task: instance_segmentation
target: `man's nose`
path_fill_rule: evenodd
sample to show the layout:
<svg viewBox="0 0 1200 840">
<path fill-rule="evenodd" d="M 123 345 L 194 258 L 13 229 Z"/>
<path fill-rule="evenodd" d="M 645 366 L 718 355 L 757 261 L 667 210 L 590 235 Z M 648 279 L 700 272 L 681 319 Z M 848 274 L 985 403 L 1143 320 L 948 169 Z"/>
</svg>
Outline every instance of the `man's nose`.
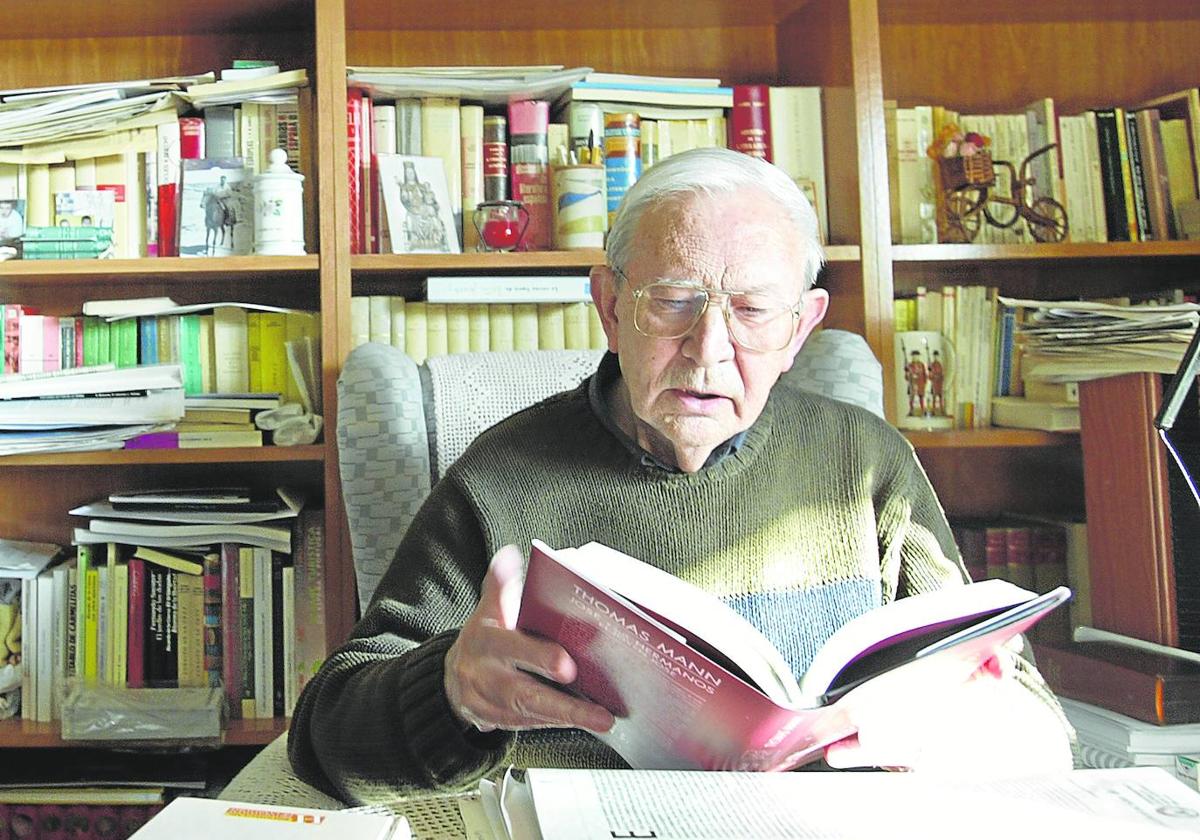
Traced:
<svg viewBox="0 0 1200 840">
<path fill-rule="evenodd" d="M 733 355 L 734 345 L 725 311 L 726 299 L 715 295 L 695 325 L 686 337 L 685 345 L 691 345 L 690 354 L 695 361 L 707 365 L 726 360 Z"/>
</svg>

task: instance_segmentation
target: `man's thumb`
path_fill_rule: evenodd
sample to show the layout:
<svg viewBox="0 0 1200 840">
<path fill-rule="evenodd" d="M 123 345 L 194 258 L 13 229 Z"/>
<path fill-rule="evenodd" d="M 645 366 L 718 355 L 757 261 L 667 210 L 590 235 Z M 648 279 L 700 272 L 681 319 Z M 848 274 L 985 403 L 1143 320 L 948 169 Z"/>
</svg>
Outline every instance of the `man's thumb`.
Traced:
<svg viewBox="0 0 1200 840">
<path fill-rule="evenodd" d="M 515 628 L 521 598 L 523 581 L 524 558 L 519 548 L 510 544 L 499 549 L 493 557 L 483 582 L 480 603 L 500 626 L 510 629 Z"/>
</svg>

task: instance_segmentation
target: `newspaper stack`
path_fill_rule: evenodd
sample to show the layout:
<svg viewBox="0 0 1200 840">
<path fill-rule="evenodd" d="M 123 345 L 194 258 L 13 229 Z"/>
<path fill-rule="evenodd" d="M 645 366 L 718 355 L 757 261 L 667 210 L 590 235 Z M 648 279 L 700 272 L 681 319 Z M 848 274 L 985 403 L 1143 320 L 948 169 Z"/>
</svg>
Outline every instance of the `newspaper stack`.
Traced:
<svg viewBox="0 0 1200 840">
<path fill-rule="evenodd" d="M 1000 304 L 1026 310 L 1025 320 L 1017 327 L 1017 340 L 1023 349 L 1022 375 L 1052 382 L 1075 382 L 1135 372 L 1153 372 L 1171 374 L 1176 371 L 1200 320 L 1200 304 L 1191 303 L 1122 305 L 1088 301 L 1041 301 L 999 297 Z"/>
<path fill-rule="evenodd" d="M 120 449 L 126 439 L 167 427 L 182 418 L 184 411 L 184 393 L 179 365 L 152 365 L 117 369 L 115 365 L 107 364 L 42 373 L 0 375 L 0 455 L 54 451 L 82 451 Z"/>
</svg>

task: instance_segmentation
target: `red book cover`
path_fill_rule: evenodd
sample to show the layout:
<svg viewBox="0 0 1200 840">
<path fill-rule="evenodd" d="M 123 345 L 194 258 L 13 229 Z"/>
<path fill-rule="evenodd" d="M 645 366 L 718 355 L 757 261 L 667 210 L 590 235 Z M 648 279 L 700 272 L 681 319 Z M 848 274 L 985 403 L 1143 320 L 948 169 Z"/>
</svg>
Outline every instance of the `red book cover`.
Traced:
<svg viewBox="0 0 1200 840">
<path fill-rule="evenodd" d="M 205 157 L 205 127 L 202 117 L 179 117 L 180 135 L 180 159 L 201 159 Z"/>
<path fill-rule="evenodd" d="M 125 440 L 124 449 L 171 449 L 178 448 L 178 432 L 165 431 L 163 432 L 154 432 L 141 435 Z"/>
<path fill-rule="evenodd" d="M 178 256 L 176 235 L 178 226 L 177 217 L 177 184 L 158 184 L 157 191 L 158 223 L 158 255 L 163 257 L 172 256 Z"/>
<path fill-rule="evenodd" d="M 348 189 L 351 254 L 363 254 L 365 245 L 361 215 L 363 185 L 361 180 L 362 172 L 363 137 L 362 112 L 360 101 L 364 95 L 360 90 L 352 89 L 347 92 L 346 119 L 347 123 L 348 173 Z"/>
<path fill-rule="evenodd" d="M 84 339 L 85 321 L 82 316 L 77 316 L 74 320 L 74 333 L 73 331 L 74 345 L 73 353 L 74 359 L 74 367 L 84 367 Z"/>
<path fill-rule="evenodd" d="M 729 126 L 729 148 L 769 161 L 773 161 L 770 128 L 769 95 L 769 86 L 761 84 L 749 84 L 733 86 L 733 106 L 730 111 Z"/>
<path fill-rule="evenodd" d="M 1200 724 L 1200 665 L 1189 659 L 1121 643 L 1122 642 L 1097 641 L 1036 644 L 1036 655 L 1039 669 L 1054 692 L 1061 696 L 1103 707 L 1136 719 L 1158 725 Z"/>
<path fill-rule="evenodd" d="M 848 622 L 824 643 L 798 682 L 785 659 L 760 632 L 718 598 L 668 573 L 597 543 L 557 552 L 534 539 L 517 622 L 519 628 L 558 642 L 576 662 L 578 677 L 568 688 L 605 706 L 617 717 L 613 729 L 599 737 L 636 768 L 772 771 L 790 769 L 820 757 L 824 747 L 854 733 L 853 719 L 875 705 L 893 703 L 896 692 L 929 690 L 931 679 L 949 685 L 968 678 L 1010 638 L 1025 631 L 1071 595 L 1065 587 L 1040 596 L 1001 580 L 952 587 L 894 601 Z"/>
<path fill-rule="evenodd" d="M 529 214 L 528 225 L 517 250 L 546 250 L 550 248 L 552 229 L 549 183 L 548 148 L 548 103 L 540 100 L 523 100 L 509 103 L 510 153 L 510 187 L 513 200 L 522 202 Z"/>
<path fill-rule="evenodd" d="M 240 599 L 239 552 L 238 544 L 222 543 L 221 547 L 220 570 L 220 590 L 222 605 L 220 624 L 222 649 L 221 674 L 230 718 L 242 717 L 241 630 L 239 609 Z"/>
<path fill-rule="evenodd" d="M 146 686 L 145 659 L 146 608 L 147 598 L 145 561 L 139 558 L 130 558 L 128 562 L 128 620 L 127 643 L 127 685 L 131 688 L 140 688 Z"/>
</svg>

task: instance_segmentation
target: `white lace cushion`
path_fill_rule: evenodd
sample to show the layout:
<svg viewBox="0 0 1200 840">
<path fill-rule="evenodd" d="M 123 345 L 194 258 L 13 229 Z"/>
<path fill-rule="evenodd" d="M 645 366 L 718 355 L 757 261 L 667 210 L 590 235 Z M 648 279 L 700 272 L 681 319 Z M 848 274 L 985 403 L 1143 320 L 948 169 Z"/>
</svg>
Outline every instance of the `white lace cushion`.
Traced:
<svg viewBox="0 0 1200 840">
<path fill-rule="evenodd" d="M 882 366 L 863 337 L 849 331 L 834 329 L 822 329 L 809 336 L 796 358 L 791 370 L 784 374 L 782 381 L 802 389 L 865 408 L 880 417 L 884 417 L 884 402 Z"/>
<path fill-rule="evenodd" d="M 417 367 L 411 358 L 395 347 L 371 342 L 353 349 L 338 380 L 337 438 L 343 499 L 347 515 L 360 604 L 364 610 L 416 512 L 430 492 L 430 469 L 427 431 Z"/>
<path fill-rule="evenodd" d="M 426 363 L 430 373 L 436 428 L 436 474 L 441 477 L 479 433 L 512 414 L 547 397 L 574 387 L 596 370 L 603 350 L 543 350 L 457 354 L 430 358 Z"/>
</svg>

